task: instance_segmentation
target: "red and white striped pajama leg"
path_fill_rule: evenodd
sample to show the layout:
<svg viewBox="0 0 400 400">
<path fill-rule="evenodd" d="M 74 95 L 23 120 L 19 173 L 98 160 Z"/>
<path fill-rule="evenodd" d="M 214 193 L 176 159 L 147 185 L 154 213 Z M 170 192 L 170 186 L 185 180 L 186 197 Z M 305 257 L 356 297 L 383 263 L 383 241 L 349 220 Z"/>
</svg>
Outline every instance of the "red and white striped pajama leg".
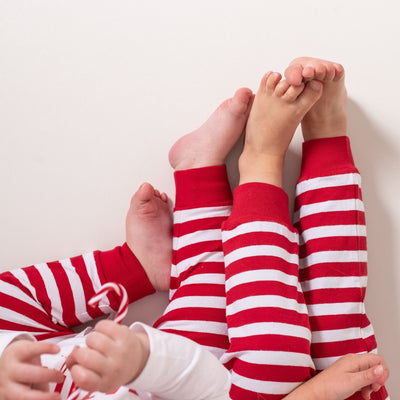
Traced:
<svg viewBox="0 0 400 400">
<path fill-rule="evenodd" d="M 302 170 L 296 193 L 295 225 L 300 233 L 300 279 L 308 309 L 312 334 L 311 354 L 317 370 L 325 369 L 337 359 L 348 353 L 376 352 L 376 343 L 372 327 L 366 315 L 364 301 L 367 282 L 367 251 L 365 218 L 361 192 L 360 176 L 354 164 L 351 152 L 349 139 L 345 137 L 328 138 L 304 142 Z M 388 399 L 387 390 L 383 388 L 377 393 L 373 393 L 371 398 L 375 400 Z M 361 395 L 356 393 L 350 399 L 362 399 Z"/>
<path fill-rule="evenodd" d="M 223 247 L 225 256 L 227 318 L 230 346 L 222 360 L 232 373 L 231 399 L 238 400 L 266 399 L 271 400 L 281 399 L 299 385 L 313 376 L 314 368 L 310 353 L 310 345 L 311 335 L 307 310 L 299 281 L 298 270 L 298 234 L 290 222 L 287 195 L 283 190 L 274 186 L 260 183 L 248 183 L 235 188 L 232 214 L 222 226 Z"/>
<path fill-rule="evenodd" d="M 221 224 L 229 215 L 231 211 L 232 197 L 225 166 L 215 166 L 175 172 L 176 192 L 176 200 L 174 212 L 173 255 L 171 282 L 170 302 L 163 316 L 155 323 L 155 327 L 165 331 L 185 336 L 206 347 L 219 358 L 229 347 L 226 324 L 225 273 L 221 234 Z"/>
</svg>

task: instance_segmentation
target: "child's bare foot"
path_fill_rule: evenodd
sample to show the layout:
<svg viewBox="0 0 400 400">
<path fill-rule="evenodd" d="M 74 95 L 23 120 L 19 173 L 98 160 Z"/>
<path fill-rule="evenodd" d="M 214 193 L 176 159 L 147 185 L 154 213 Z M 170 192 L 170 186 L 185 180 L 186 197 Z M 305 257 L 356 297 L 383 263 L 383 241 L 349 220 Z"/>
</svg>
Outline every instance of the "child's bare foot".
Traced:
<svg viewBox="0 0 400 400">
<path fill-rule="evenodd" d="M 289 83 L 293 85 L 298 85 L 305 81 L 312 79 L 317 79 L 323 83 L 323 93 L 321 97 L 318 101 L 305 116 L 302 122 L 302 127 L 303 135 L 305 140 L 346 135 L 347 131 L 347 118 L 345 110 L 345 106 L 347 95 L 344 83 L 345 77 L 344 69 L 340 64 L 314 58 L 302 57 L 292 61 L 285 72 L 285 76 Z"/>
<path fill-rule="evenodd" d="M 247 124 L 244 149 L 239 161 L 240 184 L 248 182 L 261 182 L 268 183 L 278 186 L 282 186 L 282 177 L 284 158 L 295 131 L 304 116 L 321 96 L 322 84 L 315 80 L 292 87 L 286 80 L 281 80 L 280 73 L 269 72 L 263 78 L 255 98 Z"/>
<path fill-rule="evenodd" d="M 141 263 L 147 274 L 149 279 L 156 290 L 165 291 L 169 290 L 170 278 L 170 272 L 172 257 L 172 219 L 169 208 L 167 195 L 156 190 L 148 183 L 143 183 L 132 198 L 126 221 L 126 227 L 127 243 L 129 247 Z"/>
<path fill-rule="evenodd" d="M 180 170 L 204 167 L 223 164 L 226 157 L 243 132 L 250 111 L 252 100 L 252 93 L 250 89 L 244 88 L 237 90 L 233 97 L 223 102 L 200 128 L 180 138 L 172 147 L 169 153 L 169 160 L 172 167 L 176 170 Z"/>
</svg>

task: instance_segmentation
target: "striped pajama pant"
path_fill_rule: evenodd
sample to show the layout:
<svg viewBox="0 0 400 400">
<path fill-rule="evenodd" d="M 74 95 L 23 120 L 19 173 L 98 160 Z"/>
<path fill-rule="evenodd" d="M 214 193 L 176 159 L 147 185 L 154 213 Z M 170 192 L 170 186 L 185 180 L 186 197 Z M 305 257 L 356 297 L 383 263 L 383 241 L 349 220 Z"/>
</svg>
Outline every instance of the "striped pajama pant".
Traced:
<svg viewBox="0 0 400 400">
<path fill-rule="evenodd" d="M 232 386 L 230 394 L 232 400 L 279 399 L 347 353 L 376 352 L 376 343 L 372 327 L 365 313 L 364 300 L 367 281 L 367 257 L 365 220 L 359 175 L 352 158 L 348 137 L 313 140 L 304 144 L 301 175 L 296 188 L 294 223 L 290 220 L 287 194 L 281 189 L 267 184 L 249 183 L 236 188 L 232 198 L 224 165 L 176 172 L 176 201 L 174 213 L 174 234 L 170 302 L 163 316 L 154 325 L 162 330 L 185 336 L 206 347 L 222 361 L 232 374 Z M 372 399 L 381 400 L 389 398 L 384 387 L 379 392 L 372 394 Z M 361 394 L 357 393 L 350 399 L 361 399 Z"/>
</svg>

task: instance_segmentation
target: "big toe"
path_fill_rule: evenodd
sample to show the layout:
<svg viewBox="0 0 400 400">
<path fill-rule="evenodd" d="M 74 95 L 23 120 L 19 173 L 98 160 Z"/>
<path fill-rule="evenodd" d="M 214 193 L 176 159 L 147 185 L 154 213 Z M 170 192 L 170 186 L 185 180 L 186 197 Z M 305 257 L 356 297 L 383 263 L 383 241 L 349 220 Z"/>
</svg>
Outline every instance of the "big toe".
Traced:
<svg viewBox="0 0 400 400">
<path fill-rule="evenodd" d="M 249 111 L 253 94 L 251 90 L 247 88 L 241 88 L 236 91 L 234 95 L 229 101 L 229 110 L 236 116 L 246 116 Z"/>
<path fill-rule="evenodd" d="M 146 182 L 142 184 L 134 195 L 131 202 L 133 206 L 142 203 L 149 201 L 153 197 L 155 193 L 155 189 L 154 188 L 151 184 Z"/>
<path fill-rule="evenodd" d="M 295 86 L 299 86 L 302 82 L 303 79 L 302 72 L 303 69 L 301 65 L 295 62 L 293 64 L 289 65 L 286 69 L 284 73 L 285 78 L 289 84 Z"/>
</svg>

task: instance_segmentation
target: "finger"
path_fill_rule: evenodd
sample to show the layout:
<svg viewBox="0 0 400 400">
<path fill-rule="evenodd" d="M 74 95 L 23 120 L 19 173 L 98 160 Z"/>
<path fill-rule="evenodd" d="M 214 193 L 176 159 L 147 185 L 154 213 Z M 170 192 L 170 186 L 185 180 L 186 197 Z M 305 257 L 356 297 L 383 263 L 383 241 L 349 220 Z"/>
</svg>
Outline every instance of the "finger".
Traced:
<svg viewBox="0 0 400 400">
<path fill-rule="evenodd" d="M 47 392 L 40 390 L 30 388 L 25 385 L 19 384 L 15 384 L 12 388 L 12 397 L 10 398 L 29 400 L 61 400 L 61 396 L 60 393 L 52 392 Z"/>
<path fill-rule="evenodd" d="M 80 388 L 90 392 L 93 391 L 102 391 L 102 377 L 95 372 L 82 366 L 77 364 L 72 367 L 70 371 L 72 377 L 74 381 Z"/>
<path fill-rule="evenodd" d="M 25 384 L 49 383 L 52 382 L 59 383 L 64 380 L 64 375 L 59 371 L 54 369 L 50 369 L 46 367 L 39 366 L 28 364 L 18 364 L 18 368 L 16 368 L 12 375 L 13 379 L 18 382 Z"/>
<path fill-rule="evenodd" d="M 113 341 L 117 341 L 123 339 L 126 335 L 129 330 L 128 326 L 118 324 L 113 321 L 109 320 L 101 320 L 95 327 L 95 332 L 100 333 L 104 335 Z"/>
<path fill-rule="evenodd" d="M 57 354 L 60 350 L 59 346 L 53 343 L 47 341 L 37 342 L 21 340 L 22 341 L 15 342 L 13 345 L 14 350 L 17 357 L 22 360 L 26 360 L 34 358 L 39 356 L 43 354 Z"/>
<path fill-rule="evenodd" d="M 108 354 L 110 348 L 113 348 L 114 344 L 114 339 L 111 337 L 101 332 L 95 331 L 89 334 L 86 339 L 86 343 L 87 347 L 96 351 L 100 353 L 105 356 Z"/>
<path fill-rule="evenodd" d="M 384 368 L 380 365 L 378 366 L 374 366 L 368 369 L 352 374 L 351 379 L 355 387 L 360 388 L 366 388 L 370 387 L 375 383 L 383 376 L 384 372 Z"/>
<path fill-rule="evenodd" d="M 75 348 L 68 357 L 66 361 L 67 368 L 71 369 L 76 365 L 91 371 L 98 375 L 102 375 L 105 369 L 107 369 L 107 359 L 104 355 L 97 351 L 93 349 L 89 348 Z"/>
</svg>

